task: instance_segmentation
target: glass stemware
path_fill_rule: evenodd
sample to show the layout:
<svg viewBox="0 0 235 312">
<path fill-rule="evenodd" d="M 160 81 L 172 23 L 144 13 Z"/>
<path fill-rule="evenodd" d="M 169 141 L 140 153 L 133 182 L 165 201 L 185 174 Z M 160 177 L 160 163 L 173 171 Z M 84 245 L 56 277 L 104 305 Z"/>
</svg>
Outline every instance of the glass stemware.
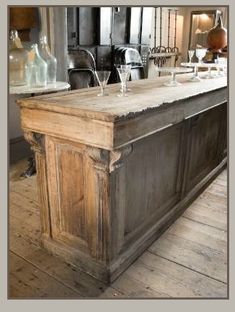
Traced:
<svg viewBox="0 0 235 312">
<path fill-rule="evenodd" d="M 189 62 L 190 63 L 192 63 L 192 58 L 193 56 L 195 51 L 193 50 L 188 50 Z"/>
<path fill-rule="evenodd" d="M 227 74 L 227 59 L 223 57 L 217 57 L 217 60 L 216 58 L 215 62 L 217 65 L 217 75 L 221 77 L 228 75 Z"/>
<path fill-rule="evenodd" d="M 196 49 L 196 57 L 198 58 L 198 62 L 201 63 L 202 63 L 203 56 L 204 57 L 205 57 L 207 50 L 208 49 L 201 48 L 200 49 Z"/>
<path fill-rule="evenodd" d="M 200 82 L 201 80 L 201 79 L 198 74 L 198 68 L 197 64 L 195 64 L 194 69 L 194 73 L 192 77 L 190 79 L 191 82 Z"/>
<path fill-rule="evenodd" d="M 181 83 L 177 82 L 176 79 L 176 74 L 175 72 L 171 72 L 171 78 L 173 78 L 169 81 L 163 84 L 166 86 L 172 87 L 176 87 L 181 85 Z"/>
<path fill-rule="evenodd" d="M 95 71 L 95 74 L 98 82 L 101 89 L 101 93 L 97 94 L 97 96 L 105 96 L 109 95 L 105 92 L 105 88 L 106 86 L 111 73 L 111 71 L 106 71 L 100 70 L 102 71 Z"/>
<path fill-rule="evenodd" d="M 155 68 L 157 72 L 161 72 L 170 73 L 171 75 L 171 80 L 164 83 L 165 86 L 172 87 L 176 87 L 181 85 L 181 83 L 176 80 L 176 74 L 180 74 L 192 72 L 192 70 L 191 68 L 175 67 L 160 67 L 156 66 Z"/>
<path fill-rule="evenodd" d="M 123 67 L 119 66 L 118 68 L 117 66 L 117 70 L 121 81 L 121 93 L 118 94 L 118 96 L 123 97 L 123 96 L 127 96 L 127 80 L 129 79 L 130 75 L 130 67 Z"/>
<path fill-rule="evenodd" d="M 216 67 L 218 69 L 217 65 L 215 64 L 208 64 L 207 67 L 208 65 L 208 69 L 206 75 L 205 74 L 204 79 L 211 79 L 216 77 L 216 75 L 212 75 L 211 69 L 213 68 L 211 67 Z M 218 71 L 217 69 L 217 73 L 218 75 Z"/>
<path fill-rule="evenodd" d="M 117 67 L 123 68 L 121 69 L 125 69 L 129 72 L 128 73 L 126 81 L 126 91 L 129 92 L 132 90 L 129 88 L 128 89 L 127 82 L 129 81 L 131 72 L 131 65 L 120 65 Z M 120 90 L 121 92 L 121 89 Z"/>
</svg>

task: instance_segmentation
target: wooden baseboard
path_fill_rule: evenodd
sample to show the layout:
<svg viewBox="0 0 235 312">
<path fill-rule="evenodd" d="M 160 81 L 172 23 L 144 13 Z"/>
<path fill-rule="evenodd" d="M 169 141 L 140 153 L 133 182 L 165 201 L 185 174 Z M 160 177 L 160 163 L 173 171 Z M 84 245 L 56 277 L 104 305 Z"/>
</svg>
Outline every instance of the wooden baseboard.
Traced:
<svg viewBox="0 0 235 312">
<path fill-rule="evenodd" d="M 31 155 L 32 155 L 32 151 L 31 151 L 29 143 L 25 140 L 23 136 L 12 139 L 10 139 L 10 164 L 12 164 L 20 160 L 21 159 L 28 157 Z"/>
</svg>

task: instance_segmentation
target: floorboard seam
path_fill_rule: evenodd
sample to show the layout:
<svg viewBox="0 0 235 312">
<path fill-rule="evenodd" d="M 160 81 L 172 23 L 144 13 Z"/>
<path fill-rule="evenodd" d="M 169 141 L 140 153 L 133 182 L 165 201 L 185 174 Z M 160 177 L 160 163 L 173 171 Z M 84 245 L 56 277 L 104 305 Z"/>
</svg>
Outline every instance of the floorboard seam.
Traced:
<svg viewBox="0 0 235 312">
<path fill-rule="evenodd" d="M 13 251 L 10 251 L 13 253 L 17 256 L 31 265 L 45 274 L 46 274 L 64 286 L 70 289 L 71 290 L 75 291 L 77 294 L 84 298 L 84 297 L 77 289 L 72 287 L 69 285 L 68 285 L 60 280 L 58 278 L 51 274 L 46 271 L 45 271 L 35 264 L 25 258 L 17 253 Z"/>
<path fill-rule="evenodd" d="M 168 298 L 173 297 L 168 294 L 164 292 L 158 292 L 160 291 L 156 289 L 152 286 L 148 286 L 148 285 L 143 283 L 140 279 L 136 278 L 137 277 L 129 276 L 129 275 L 127 272 L 126 275 L 128 275 L 130 278 L 139 283 L 142 285 L 143 285 L 144 288 L 149 287 L 149 289 L 150 289 L 155 292 L 162 295 L 166 295 L 166 297 L 155 297 L 158 298 L 166 298 L 170 297 Z M 118 289 L 115 290 L 119 290 L 117 291 L 122 292 Z M 125 274 L 125 273 L 124 271 L 123 274 Z M 113 286 L 112 286 L 113 288 L 115 287 Z M 134 263 L 133 264 L 134 266 Z"/>
<path fill-rule="evenodd" d="M 16 194 L 26 198 L 27 200 L 32 201 L 39 209 L 39 205 L 38 200 L 36 200 L 32 198 L 28 197 L 30 196 L 25 196 L 25 194 L 23 194 L 20 192 L 16 190 L 11 190 L 10 188 L 9 192 L 12 193 L 10 192 L 15 193 L 16 193 Z"/>
<path fill-rule="evenodd" d="M 204 223 L 200 221 L 195 220 L 189 217 L 182 215 L 182 217 L 191 221 L 204 225 L 214 228 L 223 232 L 227 232 L 227 231 L 221 228 L 219 228 L 215 226 Z"/>
<path fill-rule="evenodd" d="M 204 276 L 208 278 L 212 279 L 216 281 L 224 284 L 227 285 L 227 283 L 223 281 L 213 277 L 201 272 L 186 266 L 187 265 L 184 265 L 180 263 L 173 260 L 169 259 L 154 252 L 149 249 L 147 251 L 153 255 L 157 256 L 161 258 L 176 264 L 188 269 L 194 272 Z"/>
</svg>

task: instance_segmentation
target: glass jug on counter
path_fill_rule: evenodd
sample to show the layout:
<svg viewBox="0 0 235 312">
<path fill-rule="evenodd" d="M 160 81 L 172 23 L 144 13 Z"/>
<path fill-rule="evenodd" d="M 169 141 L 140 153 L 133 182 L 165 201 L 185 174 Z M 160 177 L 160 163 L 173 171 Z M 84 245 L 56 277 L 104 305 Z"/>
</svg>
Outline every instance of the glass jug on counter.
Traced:
<svg viewBox="0 0 235 312">
<path fill-rule="evenodd" d="M 38 46 L 37 44 L 32 44 L 32 49 L 29 53 L 29 60 L 27 74 L 28 86 L 32 88 L 37 87 L 45 87 L 47 84 L 47 77 L 48 67 L 47 63 L 43 60 L 39 53 Z"/>
<path fill-rule="evenodd" d="M 51 54 L 49 46 L 47 42 L 47 38 L 44 34 L 40 39 L 39 51 L 41 56 L 47 64 L 48 67 L 47 80 L 48 83 L 55 83 L 56 81 L 57 63 L 57 61 L 55 57 Z"/>
<path fill-rule="evenodd" d="M 9 49 L 9 80 L 10 86 L 19 86 L 26 85 L 27 83 L 27 77 L 26 72 L 27 74 L 28 53 L 23 47 L 20 39 L 18 36 L 18 32 L 15 30 L 11 30 L 10 34 Z"/>
</svg>

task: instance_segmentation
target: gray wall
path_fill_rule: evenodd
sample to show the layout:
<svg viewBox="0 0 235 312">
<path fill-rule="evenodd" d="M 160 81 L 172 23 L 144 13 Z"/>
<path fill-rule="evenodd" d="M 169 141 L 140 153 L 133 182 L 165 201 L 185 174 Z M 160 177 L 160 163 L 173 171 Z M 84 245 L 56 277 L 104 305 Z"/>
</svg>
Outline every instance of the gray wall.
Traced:
<svg viewBox="0 0 235 312">
<path fill-rule="evenodd" d="M 67 12 L 66 8 L 60 7 L 50 8 L 42 7 L 38 12 L 37 18 L 39 27 L 31 29 L 30 36 L 31 41 L 23 43 L 24 47 L 27 49 L 29 49 L 32 43 L 38 43 L 40 34 L 43 31 L 47 36 L 50 40 L 51 49 L 53 53 L 56 57 L 59 65 L 57 72 L 57 80 L 63 81 L 67 81 L 67 25 Z M 19 108 L 16 103 L 16 100 L 23 97 L 29 97 L 30 94 L 26 95 L 9 95 L 8 103 L 9 113 L 8 131 L 9 135 L 10 143 L 10 161 L 11 163 L 25 157 L 30 154 L 29 144 L 25 141 L 23 137 L 23 133 L 21 129 L 20 120 L 20 113 Z M 50 25 L 44 25 L 48 23 L 48 19 L 50 21 Z M 42 10 L 45 14 L 41 14 Z M 51 13 L 47 15 L 47 13 Z"/>
</svg>

